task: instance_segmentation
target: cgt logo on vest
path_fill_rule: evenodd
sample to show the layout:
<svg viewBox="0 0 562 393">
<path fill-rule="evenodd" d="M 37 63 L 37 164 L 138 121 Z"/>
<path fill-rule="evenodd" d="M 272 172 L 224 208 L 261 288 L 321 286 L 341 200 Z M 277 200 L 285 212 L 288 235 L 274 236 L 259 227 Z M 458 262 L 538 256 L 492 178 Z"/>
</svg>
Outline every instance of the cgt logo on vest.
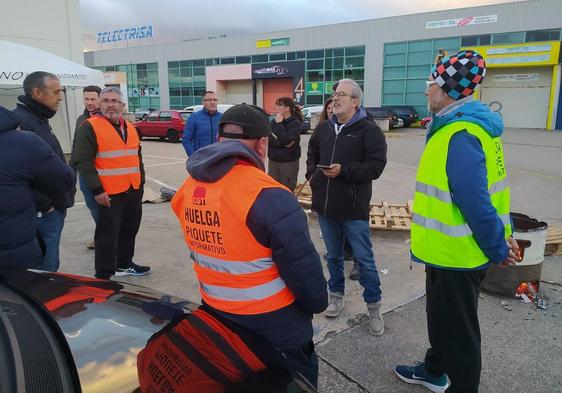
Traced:
<svg viewBox="0 0 562 393">
<path fill-rule="evenodd" d="M 202 206 L 206 205 L 206 188 L 198 186 L 194 190 L 192 198 L 192 203 L 195 205 Z"/>
</svg>

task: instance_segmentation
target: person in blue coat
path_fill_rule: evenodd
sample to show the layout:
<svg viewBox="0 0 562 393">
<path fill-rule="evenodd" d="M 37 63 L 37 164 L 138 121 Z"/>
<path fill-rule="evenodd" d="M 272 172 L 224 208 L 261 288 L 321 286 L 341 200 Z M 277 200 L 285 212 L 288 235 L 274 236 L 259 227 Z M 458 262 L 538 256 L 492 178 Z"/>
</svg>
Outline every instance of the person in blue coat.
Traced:
<svg viewBox="0 0 562 393">
<path fill-rule="evenodd" d="M 39 191 L 53 200 L 59 195 L 72 191 L 76 181 L 76 176 L 74 171 L 62 161 L 43 139 L 33 132 L 16 130 L 20 123 L 17 117 L 10 111 L 0 106 L 0 196 L 0 264 L 0 268 L 36 268 L 41 265 L 43 258 L 39 244 L 36 237 L 37 229 L 37 215 L 38 209 L 35 203 L 35 191 Z"/>
<path fill-rule="evenodd" d="M 202 98 L 203 109 L 191 115 L 186 123 L 182 138 L 182 143 L 189 158 L 196 150 L 211 144 L 217 142 L 218 125 L 221 119 L 222 113 L 217 111 L 218 100 L 215 93 L 211 91 L 206 91 Z"/>
</svg>

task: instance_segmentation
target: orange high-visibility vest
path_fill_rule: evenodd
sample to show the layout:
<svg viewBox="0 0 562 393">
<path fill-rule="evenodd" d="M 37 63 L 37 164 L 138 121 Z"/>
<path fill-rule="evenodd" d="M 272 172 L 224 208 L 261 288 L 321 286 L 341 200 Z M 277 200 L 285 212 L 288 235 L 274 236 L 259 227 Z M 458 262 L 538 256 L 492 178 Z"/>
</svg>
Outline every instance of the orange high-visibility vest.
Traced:
<svg viewBox="0 0 562 393">
<path fill-rule="evenodd" d="M 234 314 L 259 314 L 274 311 L 290 305 L 296 300 L 280 276 L 276 265 L 272 259 L 272 251 L 259 243 L 255 238 L 246 224 L 247 215 L 258 195 L 265 188 L 286 188 L 259 169 L 250 165 L 235 165 L 225 176 L 214 183 L 204 183 L 188 177 L 172 200 L 172 208 L 178 217 L 187 243 L 194 259 L 194 268 L 200 284 L 200 292 L 204 301 L 215 309 Z"/>
<path fill-rule="evenodd" d="M 188 392 L 225 393 L 233 386 L 266 369 L 266 365 L 251 348 L 259 343 L 245 342 L 239 335 L 200 307 L 191 314 L 187 314 L 176 324 L 170 324 L 150 338 L 146 346 L 137 356 L 137 366 L 140 388 L 143 393 Z"/>
<path fill-rule="evenodd" d="M 125 122 L 127 126 L 127 138 L 126 142 L 120 137 L 113 126 L 105 117 L 95 115 L 86 120 L 91 124 L 97 140 L 98 150 L 94 163 L 98 173 L 99 178 L 106 193 L 111 195 L 125 192 L 131 188 L 139 189 L 141 180 L 139 152 L 140 143 L 137 132 L 133 125 L 128 122 Z"/>
</svg>

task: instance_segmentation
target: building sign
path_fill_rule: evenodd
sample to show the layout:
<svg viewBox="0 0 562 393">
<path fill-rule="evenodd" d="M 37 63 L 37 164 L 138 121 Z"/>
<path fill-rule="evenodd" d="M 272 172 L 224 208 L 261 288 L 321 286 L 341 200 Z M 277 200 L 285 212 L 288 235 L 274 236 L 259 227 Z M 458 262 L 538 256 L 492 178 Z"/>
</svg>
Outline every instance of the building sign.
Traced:
<svg viewBox="0 0 562 393">
<path fill-rule="evenodd" d="M 547 44 L 545 45 L 532 45 L 511 47 L 493 48 L 488 49 L 487 52 L 488 55 L 494 55 L 507 54 L 520 53 L 543 52 L 549 52 L 553 49 L 551 44 Z"/>
<path fill-rule="evenodd" d="M 488 65 L 509 65 L 531 63 L 546 63 L 550 62 L 551 58 L 551 54 L 544 54 L 546 55 L 527 56 L 505 57 L 493 57 L 485 59 Z"/>
<path fill-rule="evenodd" d="M 492 68 L 496 68 L 525 67 L 554 65 L 558 64 L 561 42 L 537 43 L 538 44 L 528 43 L 522 44 L 490 45 L 471 47 L 464 47 L 460 49 L 473 49 L 480 53 L 484 58 L 488 66 Z"/>
<path fill-rule="evenodd" d="M 498 19 L 498 15 L 489 15 L 485 16 L 473 16 L 462 18 L 452 19 L 433 21 L 426 22 L 426 29 L 448 28 L 451 27 L 461 27 L 469 25 L 483 24 L 492 23 L 496 23 Z"/>
<path fill-rule="evenodd" d="M 129 88 L 129 96 L 134 97 L 159 97 L 159 87 L 136 87 L 132 88 Z"/>
<path fill-rule="evenodd" d="M 309 95 L 323 95 L 325 87 L 324 86 L 324 82 L 307 82 L 306 85 L 306 94 Z"/>
<path fill-rule="evenodd" d="M 285 78 L 303 77 L 304 73 L 304 61 L 293 61 L 291 62 L 260 63 L 252 64 L 252 79 Z"/>
<path fill-rule="evenodd" d="M 111 43 L 120 41 L 139 40 L 145 39 L 153 37 L 153 25 L 145 25 L 147 26 L 130 27 L 117 29 L 112 31 L 102 32 L 97 32 L 97 42 L 99 46 L 106 43 Z"/>
<path fill-rule="evenodd" d="M 539 80 L 539 74 L 537 73 L 531 73 L 529 74 L 508 74 L 494 75 L 493 78 L 494 81 L 502 82 L 523 81 L 535 81 Z"/>
<path fill-rule="evenodd" d="M 268 66 L 259 68 L 253 71 L 254 74 L 261 75 L 275 75 L 280 76 L 287 75 L 289 71 L 288 70 L 287 68 L 279 65 L 275 65 L 273 66 Z"/>
<path fill-rule="evenodd" d="M 280 38 L 270 39 L 260 40 L 256 41 L 256 48 L 268 48 L 278 46 L 284 46 L 289 45 L 290 40 L 287 36 L 287 38 Z"/>
</svg>

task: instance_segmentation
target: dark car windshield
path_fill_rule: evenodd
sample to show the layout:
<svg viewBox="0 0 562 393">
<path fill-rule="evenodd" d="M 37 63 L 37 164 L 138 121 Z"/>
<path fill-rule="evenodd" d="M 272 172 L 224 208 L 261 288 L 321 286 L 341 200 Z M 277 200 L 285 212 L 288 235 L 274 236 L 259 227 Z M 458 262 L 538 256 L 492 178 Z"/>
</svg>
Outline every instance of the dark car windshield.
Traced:
<svg viewBox="0 0 562 393">
<path fill-rule="evenodd" d="M 188 117 L 189 119 L 190 113 L 188 112 L 179 112 L 180 116 L 181 116 L 182 120 L 187 121 Z"/>
</svg>

